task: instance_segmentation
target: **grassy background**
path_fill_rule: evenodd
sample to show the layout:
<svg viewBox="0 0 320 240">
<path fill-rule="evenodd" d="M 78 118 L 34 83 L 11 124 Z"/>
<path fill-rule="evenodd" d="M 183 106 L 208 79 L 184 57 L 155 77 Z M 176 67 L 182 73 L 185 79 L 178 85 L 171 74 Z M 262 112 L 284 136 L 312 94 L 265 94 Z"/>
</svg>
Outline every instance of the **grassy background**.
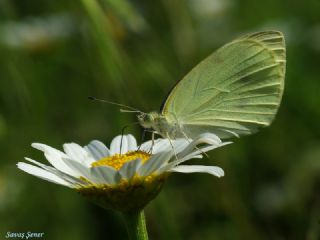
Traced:
<svg viewBox="0 0 320 240">
<path fill-rule="evenodd" d="M 150 239 L 211 239 L 266 239 L 315 240 L 320 238 L 320 141 L 319 72 L 320 52 L 320 2 L 316 0 L 299 1 L 197 0 L 127 1 L 123 0 L 39 1 L 0 0 L 0 238 L 4 239 L 7 232 L 44 232 L 47 240 L 126 239 L 126 233 L 121 221 L 112 211 L 103 211 L 68 189 L 39 180 L 17 170 L 15 164 L 26 156 L 41 160 L 43 155 L 30 147 L 31 142 L 40 142 L 59 148 L 65 142 L 73 141 L 83 145 L 96 138 L 107 143 L 127 124 L 135 121 L 134 114 L 120 113 L 117 107 L 88 101 L 87 96 L 94 96 L 130 105 L 145 111 L 157 110 L 169 88 L 193 66 L 219 46 L 246 32 L 274 29 L 283 31 L 287 41 L 287 67 L 286 86 L 282 104 L 276 120 L 269 128 L 261 130 L 258 134 L 234 140 L 233 144 L 212 152 L 209 158 L 200 163 L 222 166 L 227 175 L 220 179 L 204 174 L 183 175 L 177 173 L 171 177 L 162 192 L 146 209 Z M 137 127 L 131 127 L 128 131 L 138 136 L 141 130 Z"/>
</svg>

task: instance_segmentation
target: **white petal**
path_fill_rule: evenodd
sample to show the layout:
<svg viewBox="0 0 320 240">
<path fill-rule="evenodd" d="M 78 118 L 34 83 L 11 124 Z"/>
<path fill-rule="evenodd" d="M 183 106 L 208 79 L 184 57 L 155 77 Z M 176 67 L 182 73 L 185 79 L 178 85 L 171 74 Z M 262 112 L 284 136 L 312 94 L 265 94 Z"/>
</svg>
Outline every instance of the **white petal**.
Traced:
<svg viewBox="0 0 320 240">
<path fill-rule="evenodd" d="M 87 156 L 87 152 L 79 145 L 75 143 L 65 143 L 67 144 L 63 144 L 64 151 L 65 151 L 69 158 L 74 159 L 72 160 L 82 159 L 86 157 Z"/>
<path fill-rule="evenodd" d="M 57 169 L 46 165 L 38 162 L 32 159 L 25 157 L 25 161 L 26 160 L 40 167 L 45 170 L 54 174 L 68 182 L 75 185 L 82 185 L 83 183 L 80 179 L 76 178 L 71 175 L 66 174 L 58 170 Z"/>
<path fill-rule="evenodd" d="M 172 148 L 168 139 L 164 139 L 160 138 L 155 140 L 154 141 L 150 140 L 141 144 L 140 149 L 141 151 L 150 152 L 152 149 L 152 153 L 155 154 L 159 153 L 161 151 L 168 151 L 168 148 L 170 147 L 169 151 Z"/>
<path fill-rule="evenodd" d="M 198 158 L 202 158 L 202 153 L 209 151 L 222 146 L 232 143 L 233 142 L 225 142 L 218 145 L 212 145 L 204 147 L 201 147 L 194 151 L 181 158 L 181 153 L 178 157 L 178 159 L 168 163 L 168 164 L 164 166 L 157 171 L 158 174 L 160 174 L 171 169 L 176 166 L 182 163 L 191 159 Z"/>
<path fill-rule="evenodd" d="M 89 155 L 87 151 L 79 145 L 75 143 L 68 143 L 63 145 L 64 151 L 66 152 L 70 159 L 72 159 L 78 161 L 88 167 L 90 166 L 93 161 L 94 163 L 94 159 L 90 156 Z"/>
<path fill-rule="evenodd" d="M 69 166 L 65 164 L 64 160 L 63 159 L 68 156 L 65 156 L 65 157 L 59 154 L 55 151 L 50 150 L 46 150 L 46 151 L 44 154 L 49 163 L 54 167 L 60 171 L 70 175 L 74 176 L 74 172 Z"/>
<path fill-rule="evenodd" d="M 47 145 L 39 143 L 32 143 L 31 146 L 41 151 L 45 152 L 47 151 L 54 152 L 58 155 L 62 156 L 63 157 L 67 157 L 67 155 L 63 152 Z"/>
<path fill-rule="evenodd" d="M 74 160 L 70 159 L 64 159 L 64 162 L 73 170 L 74 176 L 78 178 L 82 176 L 91 181 L 94 182 L 97 180 L 91 176 L 90 172 L 90 168 L 85 166 L 82 164 Z"/>
<path fill-rule="evenodd" d="M 154 154 L 158 154 L 159 152 L 168 151 L 172 150 L 172 147 L 169 140 L 167 139 L 158 139 L 154 141 L 154 144 L 152 148 L 152 153 Z M 151 142 L 152 144 L 152 141 Z"/>
<path fill-rule="evenodd" d="M 176 161 L 177 163 L 175 164 L 179 164 L 186 161 L 196 157 L 204 153 L 220 147 L 233 143 L 231 142 L 224 142 L 217 145 L 211 145 L 198 148 L 192 152 L 184 156 L 180 160 Z"/>
<path fill-rule="evenodd" d="M 65 186 L 70 187 L 72 187 L 72 185 L 66 181 L 56 175 L 52 173 L 35 166 L 23 162 L 19 162 L 17 165 L 18 168 L 30 174 L 45 180 L 50 182 Z"/>
<path fill-rule="evenodd" d="M 142 162 L 141 159 L 136 159 L 138 160 L 133 160 L 128 162 L 123 165 L 119 171 L 120 175 L 125 179 L 129 179 L 133 177 L 137 172 L 137 171 L 141 166 Z"/>
<path fill-rule="evenodd" d="M 110 154 L 112 155 L 116 154 L 120 154 L 120 148 L 121 140 L 122 136 L 120 135 L 116 137 L 112 140 L 112 141 L 110 145 Z"/>
<path fill-rule="evenodd" d="M 98 183 L 103 184 L 108 184 L 113 185 L 119 183 L 119 182 L 121 179 L 118 172 L 114 169 L 112 167 L 106 166 L 101 166 L 97 167 L 94 167 L 90 169 L 91 175 L 96 179 L 98 179 L 94 182 Z"/>
<path fill-rule="evenodd" d="M 136 140 L 133 135 L 129 134 L 125 137 L 127 137 L 128 151 L 133 151 L 137 150 L 137 144 Z"/>
<path fill-rule="evenodd" d="M 203 133 L 199 135 L 198 139 L 200 139 L 197 141 L 202 141 L 209 144 L 213 144 L 217 143 L 215 144 L 221 143 L 221 139 L 216 135 L 212 133 L 208 132 L 204 133 Z"/>
<path fill-rule="evenodd" d="M 152 148 L 152 140 L 146 142 L 141 145 L 140 150 L 148 152 L 152 149 L 152 153 L 155 154 L 159 153 L 160 152 L 174 150 L 176 154 L 180 153 L 183 150 L 189 145 L 189 141 L 187 139 L 181 138 L 173 140 L 172 139 L 170 144 L 170 140 L 166 139 L 159 138 L 159 139 L 154 140 Z"/>
<path fill-rule="evenodd" d="M 147 176 L 151 174 L 155 171 L 162 167 L 163 165 L 164 164 L 169 161 L 172 155 L 172 151 L 168 151 L 170 152 L 162 152 L 154 155 L 145 163 L 139 168 L 138 173 L 141 176 Z"/>
<path fill-rule="evenodd" d="M 123 154 L 127 153 L 128 151 L 128 140 L 126 136 L 124 135 L 123 135 L 121 143 L 120 141 L 121 148 L 120 153 Z"/>
<path fill-rule="evenodd" d="M 132 151 L 137 149 L 137 145 L 136 140 L 133 136 L 129 134 L 130 135 L 120 135 L 114 138 L 111 143 L 110 148 L 111 155 L 116 154 L 124 154 L 128 152 L 128 151 Z M 120 144 L 121 146 L 121 151 L 120 148 Z"/>
<path fill-rule="evenodd" d="M 51 165 L 60 171 L 70 175 L 73 176 L 75 176 L 75 174 L 73 170 L 66 164 L 64 163 L 64 159 L 67 158 L 69 158 L 68 155 L 63 152 L 60 151 L 47 145 L 38 143 L 33 143 L 32 146 L 33 147 L 41 151 L 43 151 L 46 158 Z"/>
<path fill-rule="evenodd" d="M 221 140 L 215 134 L 209 133 L 205 133 L 200 135 L 191 142 L 179 155 L 179 158 L 184 156 L 188 154 L 193 151 L 196 147 L 197 145 L 202 144 L 217 145 L 221 144 Z"/>
<path fill-rule="evenodd" d="M 147 141 L 143 143 L 139 146 L 139 148 L 140 150 L 145 152 L 149 152 L 151 148 L 152 144 L 152 141 Z M 156 139 L 155 141 L 157 141 Z"/>
<path fill-rule="evenodd" d="M 182 139 L 181 138 L 179 139 L 174 140 L 173 144 L 175 153 L 175 154 L 179 155 L 178 154 L 181 152 L 191 143 L 191 140 L 185 139 L 186 138 Z"/>
<path fill-rule="evenodd" d="M 215 176 L 220 177 L 224 176 L 224 172 L 222 168 L 214 166 L 210 166 L 194 165 L 180 165 L 178 166 L 173 168 L 169 171 L 175 172 L 186 173 L 197 173 L 195 172 L 204 173 L 208 173 Z"/>
<path fill-rule="evenodd" d="M 86 150 L 93 156 L 95 160 L 98 160 L 108 156 L 110 156 L 110 152 L 108 148 L 101 142 L 97 140 L 92 140 L 88 145 L 84 147 L 85 149 Z"/>
</svg>

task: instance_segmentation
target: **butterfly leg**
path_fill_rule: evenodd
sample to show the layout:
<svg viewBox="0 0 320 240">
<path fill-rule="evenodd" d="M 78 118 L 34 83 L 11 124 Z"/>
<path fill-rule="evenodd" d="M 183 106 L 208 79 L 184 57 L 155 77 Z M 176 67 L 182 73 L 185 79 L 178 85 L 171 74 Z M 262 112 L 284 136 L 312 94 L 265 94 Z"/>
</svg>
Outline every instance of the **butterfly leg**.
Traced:
<svg viewBox="0 0 320 240">
<path fill-rule="evenodd" d="M 155 133 L 156 132 L 152 131 L 152 142 L 150 152 L 152 155 L 153 149 L 155 138 Z"/>
<path fill-rule="evenodd" d="M 168 133 L 166 134 L 168 141 L 169 139 L 169 142 L 173 150 L 176 160 L 178 160 L 177 154 L 175 150 L 175 148 L 170 137 Z"/>
<path fill-rule="evenodd" d="M 146 132 L 151 132 L 152 135 L 151 136 L 152 139 L 151 140 L 152 144 L 151 142 L 151 146 L 148 152 L 148 153 L 152 153 L 154 144 L 155 142 L 155 136 L 156 132 L 155 131 L 151 131 L 148 129 L 144 129 L 142 133 L 142 139 L 141 141 L 142 143 L 145 137 Z M 138 148 L 139 151 L 141 147 L 141 144 Z"/>
<path fill-rule="evenodd" d="M 141 138 L 140 143 L 142 143 L 144 141 L 145 137 L 146 129 L 143 129 L 141 134 Z M 140 149 L 142 144 L 140 144 L 137 150 L 138 152 Z"/>
</svg>

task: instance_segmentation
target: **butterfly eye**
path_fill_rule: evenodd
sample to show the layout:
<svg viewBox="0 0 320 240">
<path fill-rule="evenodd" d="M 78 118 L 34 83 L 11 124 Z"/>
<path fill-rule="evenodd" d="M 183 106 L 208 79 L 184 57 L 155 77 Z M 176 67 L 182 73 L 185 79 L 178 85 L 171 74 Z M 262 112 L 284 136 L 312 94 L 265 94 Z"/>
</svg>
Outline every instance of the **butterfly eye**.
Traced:
<svg viewBox="0 0 320 240">
<path fill-rule="evenodd" d="M 146 118 L 146 122 L 150 122 L 150 123 L 154 121 L 154 116 L 151 114 L 147 114 L 145 120 Z"/>
<path fill-rule="evenodd" d="M 145 128 L 149 128 L 151 127 L 154 120 L 154 116 L 153 118 L 152 114 L 150 114 L 142 113 L 137 116 L 138 120 L 143 127 Z"/>
<path fill-rule="evenodd" d="M 145 125 L 149 127 L 151 127 L 154 121 L 154 116 L 150 113 L 145 115 L 143 120 Z"/>
</svg>

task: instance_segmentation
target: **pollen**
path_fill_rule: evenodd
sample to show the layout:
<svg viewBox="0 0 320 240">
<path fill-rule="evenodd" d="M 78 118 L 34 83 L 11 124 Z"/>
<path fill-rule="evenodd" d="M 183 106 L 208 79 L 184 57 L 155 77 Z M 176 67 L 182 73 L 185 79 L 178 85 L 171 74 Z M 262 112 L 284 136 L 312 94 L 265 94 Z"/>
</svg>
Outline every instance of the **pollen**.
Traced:
<svg viewBox="0 0 320 240">
<path fill-rule="evenodd" d="M 128 152 L 125 154 L 115 154 L 111 156 L 103 158 L 91 164 L 92 167 L 105 166 L 109 166 L 117 170 L 118 170 L 126 163 L 136 159 L 141 159 L 143 163 L 144 163 L 149 160 L 151 155 L 148 153 L 141 151 L 137 150 L 139 151 L 132 151 Z"/>
</svg>

